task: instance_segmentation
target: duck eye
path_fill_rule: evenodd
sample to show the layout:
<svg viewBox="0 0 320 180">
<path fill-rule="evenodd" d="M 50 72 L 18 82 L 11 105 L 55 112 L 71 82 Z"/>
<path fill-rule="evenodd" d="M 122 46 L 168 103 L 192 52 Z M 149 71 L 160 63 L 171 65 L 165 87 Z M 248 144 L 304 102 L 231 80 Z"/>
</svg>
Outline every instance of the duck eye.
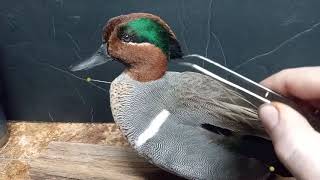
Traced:
<svg viewBox="0 0 320 180">
<path fill-rule="evenodd" d="M 127 42 L 131 42 L 132 41 L 132 37 L 128 34 L 124 34 L 121 39 L 122 41 Z"/>
</svg>

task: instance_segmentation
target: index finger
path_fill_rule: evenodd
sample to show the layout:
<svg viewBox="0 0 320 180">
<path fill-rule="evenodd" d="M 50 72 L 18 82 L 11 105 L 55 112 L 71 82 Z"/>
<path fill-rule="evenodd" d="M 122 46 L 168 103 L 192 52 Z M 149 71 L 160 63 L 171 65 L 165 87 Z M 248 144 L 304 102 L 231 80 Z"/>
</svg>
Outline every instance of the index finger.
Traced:
<svg viewBox="0 0 320 180">
<path fill-rule="evenodd" d="M 320 100 L 320 67 L 304 67 L 302 68 L 286 69 L 269 77 L 261 82 L 261 84 L 283 95 L 288 96 L 293 96 L 305 100 Z"/>
</svg>

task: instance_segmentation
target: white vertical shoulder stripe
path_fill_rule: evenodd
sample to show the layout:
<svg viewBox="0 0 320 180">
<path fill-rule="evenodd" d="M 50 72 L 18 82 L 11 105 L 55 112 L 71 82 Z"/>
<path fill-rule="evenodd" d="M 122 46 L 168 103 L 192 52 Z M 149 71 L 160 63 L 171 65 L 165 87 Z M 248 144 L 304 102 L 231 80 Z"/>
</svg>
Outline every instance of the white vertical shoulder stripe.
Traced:
<svg viewBox="0 0 320 180">
<path fill-rule="evenodd" d="M 143 145 L 146 141 L 154 136 L 159 130 L 162 125 L 167 119 L 169 117 L 170 113 L 168 110 L 164 109 L 153 119 L 149 125 L 144 131 L 143 133 L 139 135 L 138 139 L 136 141 L 135 145 L 139 147 L 139 146 Z"/>
</svg>

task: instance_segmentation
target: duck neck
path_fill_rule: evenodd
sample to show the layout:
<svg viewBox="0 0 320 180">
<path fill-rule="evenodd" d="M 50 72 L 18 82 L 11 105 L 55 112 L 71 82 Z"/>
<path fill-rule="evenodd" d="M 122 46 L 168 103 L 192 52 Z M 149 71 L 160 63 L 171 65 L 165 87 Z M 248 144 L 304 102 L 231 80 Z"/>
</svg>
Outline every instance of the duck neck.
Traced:
<svg viewBox="0 0 320 180">
<path fill-rule="evenodd" d="M 147 60 L 137 63 L 135 63 L 128 65 L 125 71 L 131 78 L 141 82 L 145 82 L 152 81 L 162 78 L 162 77 L 165 73 L 167 70 L 167 61 L 166 59 L 162 59 L 162 60 L 153 61 Z"/>
</svg>

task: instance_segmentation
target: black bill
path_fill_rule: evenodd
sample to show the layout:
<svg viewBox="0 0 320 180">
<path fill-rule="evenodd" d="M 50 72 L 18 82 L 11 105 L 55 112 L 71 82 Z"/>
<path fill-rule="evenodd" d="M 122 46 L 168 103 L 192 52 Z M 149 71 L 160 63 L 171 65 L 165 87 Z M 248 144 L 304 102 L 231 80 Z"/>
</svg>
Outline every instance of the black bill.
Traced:
<svg viewBox="0 0 320 180">
<path fill-rule="evenodd" d="M 73 64 L 70 68 L 71 71 L 75 71 L 86 70 L 93 68 L 93 67 L 101 65 L 107 62 L 112 60 L 112 59 L 108 54 L 106 50 L 106 45 L 104 44 L 102 44 L 98 50 L 88 59 L 78 64 L 74 65 Z"/>
</svg>

